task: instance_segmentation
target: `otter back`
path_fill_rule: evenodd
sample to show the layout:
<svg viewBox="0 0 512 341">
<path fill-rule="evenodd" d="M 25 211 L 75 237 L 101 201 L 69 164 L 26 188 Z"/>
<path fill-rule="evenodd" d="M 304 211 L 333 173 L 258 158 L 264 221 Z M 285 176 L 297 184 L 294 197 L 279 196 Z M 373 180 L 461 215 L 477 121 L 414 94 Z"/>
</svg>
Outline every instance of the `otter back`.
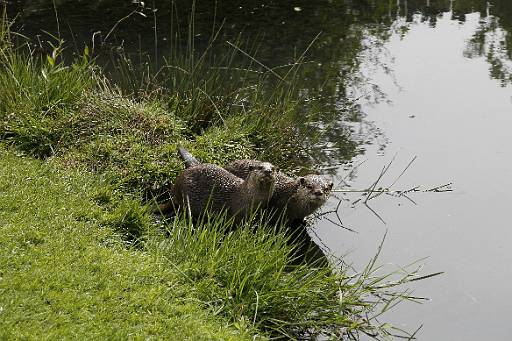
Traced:
<svg viewBox="0 0 512 341">
<path fill-rule="evenodd" d="M 229 215 L 234 215 L 240 218 L 247 215 L 251 210 L 260 205 L 265 205 L 271 197 L 275 180 L 273 170 L 269 171 L 254 171 L 250 173 L 246 179 L 242 179 L 228 172 L 222 168 L 211 164 L 198 164 L 185 169 L 176 179 L 175 183 L 171 189 L 171 199 L 174 205 L 184 207 L 188 206 L 193 217 L 198 217 L 207 209 L 212 212 L 220 212 L 226 209 Z"/>
</svg>

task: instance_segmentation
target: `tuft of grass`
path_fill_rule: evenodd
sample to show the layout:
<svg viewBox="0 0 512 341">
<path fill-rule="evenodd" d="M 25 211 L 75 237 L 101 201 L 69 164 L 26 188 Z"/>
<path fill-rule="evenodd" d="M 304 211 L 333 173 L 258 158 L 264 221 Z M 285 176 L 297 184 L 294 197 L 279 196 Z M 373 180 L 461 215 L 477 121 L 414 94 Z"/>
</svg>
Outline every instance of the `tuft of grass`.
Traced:
<svg viewBox="0 0 512 341">
<path fill-rule="evenodd" d="M 52 55 L 38 58 L 16 50 L 5 49 L 0 56 L 0 137 L 11 141 L 22 149 L 28 151 L 34 155 L 40 157 L 53 155 L 63 142 L 72 138 L 72 132 L 67 128 L 71 120 L 70 112 L 75 108 L 83 93 L 93 87 L 93 74 L 91 67 L 86 58 L 77 61 L 69 67 L 58 61 L 61 46 L 56 46 Z"/>
<path fill-rule="evenodd" d="M 166 264 L 180 272 L 182 276 L 194 289 L 196 294 L 207 306 L 218 314 L 234 322 L 237 327 L 248 329 L 254 333 L 266 332 L 271 338 L 297 339 L 312 338 L 322 335 L 338 339 L 358 340 L 363 333 L 377 338 L 400 334 L 406 338 L 408 334 L 378 320 L 378 316 L 401 301 L 414 298 L 405 290 L 396 288 L 417 279 L 415 271 L 400 274 L 379 274 L 380 269 L 376 264 L 377 255 L 362 273 L 351 273 L 350 269 L 333 269 L 331 265 L 319 261 L 312 264 L 291 265 L 296 255 L 297 246 L 281 226 L 271 226 L 265 217 L 253 218 L 234 228 L 232 220 L 228 220 L 225 215 L 206 217 L 196 224 L 182 216 L 166 227 L 169 237 L 165 239 L 151 238 L 146 241 L 145 248 L 151 253 L 158 254 Z"/>
<path fill-rule="evenodd" d="M 179 142 L 186 139 L 186 132 L 185 123 L 172 113 L 167 112 L 156 102 L 139 103 L 114 92 L 104 90 L 100 93 L 92 93 L 85 96 L 81 106 L 74 115 L 76 119 L 72 127 L 74 131 L 75 138 L 69 141 L 68 147 L 61 151 L 53 161 L 69 168 L 80 167 L 96 173 L 107 174 L 128 191 L 144 190 L 148 191 L 162 186 L 175 177 L 180 167 L 179 159 L 176 154 L 176 149 Z"/>
<path fill-rule="evenodd" d="M 111 227 L 114 231 L 118 233 L 129 242 L 137 242 L 148 234 L 151 228 L 151 222 L 147 207 L 141 206 L 139 200 L 130 199 L 124 199 L 105 217 L 101 224 Z"/>
</svg>

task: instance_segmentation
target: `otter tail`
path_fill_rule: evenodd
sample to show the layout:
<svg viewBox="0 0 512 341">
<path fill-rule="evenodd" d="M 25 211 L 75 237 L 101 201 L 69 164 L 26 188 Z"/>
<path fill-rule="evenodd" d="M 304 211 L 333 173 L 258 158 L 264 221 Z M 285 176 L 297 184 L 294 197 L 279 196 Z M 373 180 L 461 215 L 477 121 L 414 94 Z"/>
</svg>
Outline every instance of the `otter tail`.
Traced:
<svg viewBox="0 0 512 341">
<path fill-rule="evenodd" d="M 178 151 L 185 164 L 186 168 L 187 168 L 200 164 L 200 163 L 189 151 L 184 148 L 180 146 L 178 147 Z"/>
</svg>

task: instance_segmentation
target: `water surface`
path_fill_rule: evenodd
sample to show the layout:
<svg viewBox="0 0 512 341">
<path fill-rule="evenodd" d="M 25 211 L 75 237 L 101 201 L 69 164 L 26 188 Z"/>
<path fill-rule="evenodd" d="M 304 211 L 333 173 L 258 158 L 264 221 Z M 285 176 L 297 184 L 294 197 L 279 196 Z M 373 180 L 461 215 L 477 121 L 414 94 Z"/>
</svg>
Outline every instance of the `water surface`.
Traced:
<svg viewBox="0 0 512 341">
<path fill-rule="evenodd" d="M 381 185 L 389 186 L 414 156 L 418 158 L 393 188 L 400 189 L 412 188 L 416 185 L 431 186 L 453 181 L 454 193 L 419 193 L 410 195 L 417 205 L 404 198 L 385 196 L 370 201 L 370 205 L 385 223 L 363 205 L 342 205 L 341 214 L 345 225 L 357 230 L 357 234 L 344 231 L 325 221 L 319 223 L 318 234 L 334 253 L 341 255 L 350 252 L 345 258 L 360 268 L 374 253 L 385 232 L 387 236 L 380 260 L 384 263 L 404 264 L 426 257 L 424 272 L 445 271 L 444 275 L 414 284 L 415 295 L 431 297 L 431 301 L 421 306 L 411 303 L 401 306 L 389 315 L 396 324 L 410 330 L 423 323 L 420 340 L 509 340 L 512 328 L 507 322 L 512 313 L 512 301 L 509 296 L 512 267 L 510 205 L 512 201 L 512 145 L 510 141 L 512 122 L 512 86 L 490 77 L 489 62 L 484 56 L 468 58 L 472 39 L 480 26 L 491 19 L 482 17 L 478 13 L 468 14 L 463 22 L 451 20 L 452 13 L 444 13 L 437 21 L 435 27 L 416 18 L 405 35 L 393 34 L 383 47 L 390 71 L 376 68 L 367 54 L 361 54 L 370 82 L 378 85 L 392 104 L 384 103 L 373 105 L 362 103 L 362 110 L 368 119 L 385 132 L 387 144 L 383 152 L 378 143 L 366 146 L 364 154 L 355 158 L 354 162 L 365 160 L 349 183 L 354 188 L 367 188 L 378 176 L 383 166 L 397 156 Z M 352 202 L 359 197 L 353 193 L 346 198 Z M 337 178 L 345 177 L 348 171 L 340 170 Z"/>
</svg>

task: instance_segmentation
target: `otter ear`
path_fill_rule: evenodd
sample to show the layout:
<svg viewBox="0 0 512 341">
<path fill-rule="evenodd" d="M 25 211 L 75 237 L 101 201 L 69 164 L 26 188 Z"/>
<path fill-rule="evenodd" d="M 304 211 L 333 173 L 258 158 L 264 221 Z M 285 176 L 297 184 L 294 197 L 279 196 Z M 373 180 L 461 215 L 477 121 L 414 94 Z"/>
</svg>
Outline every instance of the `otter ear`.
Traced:
<svg viewBox="0 0 512 341">
<path fill-rule="evenodd" d="M 306 183 L 306 179 L 303 177 L 299 177 L 298 179 L 300 184 L 303 185 L 307 184 Z"/>
</svg>

